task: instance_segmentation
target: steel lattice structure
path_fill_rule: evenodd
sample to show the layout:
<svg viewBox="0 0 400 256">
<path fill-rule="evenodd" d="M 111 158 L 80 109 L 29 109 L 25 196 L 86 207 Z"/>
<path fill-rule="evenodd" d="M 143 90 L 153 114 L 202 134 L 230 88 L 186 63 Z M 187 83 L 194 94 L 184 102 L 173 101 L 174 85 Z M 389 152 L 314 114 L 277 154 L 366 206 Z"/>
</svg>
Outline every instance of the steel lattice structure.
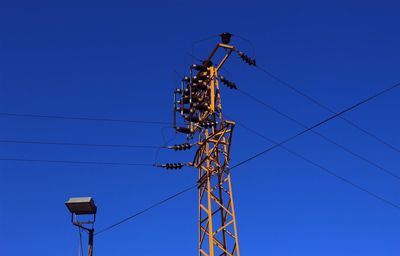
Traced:
<svg viewBox="0 0 400 256">
<path fill-rule="evenodd" d="M 199 145 L 194 163 L 199 172 L 199 255 L 240 255 L 237 230 L 232 191 L 232 187 L 228 163 L 229 164 L 231 137 L 234 125 L 234 122 L 225 121 L 223 125 L 215 129 L 207 130 L 200 134 Z"/>
<path fill-rule="evenodd" d="M 236 85 L 218 74 L 224 64 L 233 52 L 237 52 L 242 59 L 250 65 L 255 65 L 255 60 L 240 52 L 233 46 L 229 44 L 231 33 L 221 33 L 222 42 L 217 44 L 207 59 L 201 64 L 192 64 L 189 71 L 191 75 L 183 77 L 181 87 L 176 89 L 174 95 L 174 125 L 177 131 L 186 134 L 188 142 L 198 136 L 197 149 L 194 159 L 191 165 L 198 169 L 198 181 L 199 213 L 198 256 L 205 256 L 223 255 L 228 256 L 239 256 L 240 254 L 232 188 L 229 166 L 232 133 L 235 125 L 233 121 L 225 120 L 223 116 L 221 97 L 220 81 L 232 89 L 236 89 Z M 167 164 L 160 166 L 169 169 L 181 169 L 185 164 L 179 163 L 175 164 Z M 170 147 L 176 150 L 190 149 L 192 144 L 187 143 L 180 145 Z M 186 125 L 177 127 L 178 119 Z M 220 60 L 213 64 L 215 58 Z"/>
</svg>

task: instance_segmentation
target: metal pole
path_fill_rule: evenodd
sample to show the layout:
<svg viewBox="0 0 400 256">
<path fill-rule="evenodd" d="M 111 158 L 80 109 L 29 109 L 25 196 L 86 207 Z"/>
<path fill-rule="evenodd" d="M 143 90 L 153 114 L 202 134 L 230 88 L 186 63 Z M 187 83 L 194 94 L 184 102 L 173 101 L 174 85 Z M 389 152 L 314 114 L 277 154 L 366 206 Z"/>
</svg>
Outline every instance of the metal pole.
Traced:
<svg viewBox="0 0 400 256">
<path fill-rule="evenodd" d="M 89 231 L 89 235 L 88 250 L 88 256 L 92 256 L 93 254 L 93 241 L 94 233 L 94 229 L 90 229 Z"/>
</svg>

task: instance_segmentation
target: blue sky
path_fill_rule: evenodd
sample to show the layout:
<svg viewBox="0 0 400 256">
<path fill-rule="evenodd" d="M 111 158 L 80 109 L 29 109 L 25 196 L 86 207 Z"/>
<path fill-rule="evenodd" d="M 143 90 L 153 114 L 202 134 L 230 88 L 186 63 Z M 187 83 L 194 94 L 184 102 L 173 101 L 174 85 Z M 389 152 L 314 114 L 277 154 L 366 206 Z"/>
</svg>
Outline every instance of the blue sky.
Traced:
<svg viewBox="0 0 400 256">
<path fill-rule="evenodd" d="M 14 1 L 0 4 L 0 112 L 171 122 L 172 92 L 192 61 L 189 52 L 203 59 L 218 41 L 216 37 L 194 44 L 198 40 L 227 31 L 239 36 L 233 38 L 232 44 L 256 58 L 259 65 L 336 111 L 340 110 L 380 90 L 399 82 L 400 36 L 399 4 L 394 1 L 352 1 L 329 3 L 303 1 L 274 3 L 270 1 L 240 1 L 218 2 L 171 1 L 67 3 Z M 312 256 L 399 255 L 400 211 L 330 175 L 281 149 L 277 149 L 232 171 L 240 244 L 242 255 Z M 96 227 L 100 229 L 115 222 L 191 185 L 196 181 L 196 170 L 169 171 L 145 166 L 117 166 L 0 161 L 0 255 L 76 255 L 78 248 L 78 232 L 70 223 L 70 217 L 63 203 L 71 196 L 93 196 L 99 208 Z M 193 190 L 169 202 L 95 238 L 95 255 L 195 255 L 197 244 L 197 193 Z M 184 138 L 163 125 L 151 125 L 0 116 L 0 139 L 108 144 L 162 145 L 166 139 L 179 144 Z M 289 148 L 382 197 L 399 205 L 400 181 L 328 143 L 310 132 L 287 144 Z M 311 125 L 327 117 L 330 113 L 296 94 L 256 69 L 247 65 L 234 55 L 226 65 L 226 75 L 242 89 L 307 125 Z M 0 158 L 42 159 L 53 160 L 154 163 L 156 155 L 155 149 L 97 148 L 0 143 Z M 302 130 L 299 126 L 235 91 L 223 87 L 222 94 L 225 114 L 276 141 L 282 140 Z M 395 146 L 400 147 L 399 127 L 400 91 L 396 89 L 345 115 L 350 120 Z M 337 118 L 316 131 L 400 176 L 399 154 Z M 231 160 L 234 164 L 272 145 L 238 126 L 234 133 Z M 160 162 L 191 161 L 193 152 L 172 152 L 161 150 L 156 160 Z"/>
</svg>

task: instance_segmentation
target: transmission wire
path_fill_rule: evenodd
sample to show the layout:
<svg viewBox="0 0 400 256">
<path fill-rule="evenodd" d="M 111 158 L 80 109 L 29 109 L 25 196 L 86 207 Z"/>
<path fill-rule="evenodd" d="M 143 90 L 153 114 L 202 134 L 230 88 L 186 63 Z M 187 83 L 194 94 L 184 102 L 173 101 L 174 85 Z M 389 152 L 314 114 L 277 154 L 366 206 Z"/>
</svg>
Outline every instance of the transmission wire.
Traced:
<svg viewBox="0 0 400 256">
<path fill-rule="evenodd" d="M 400 83 L 393 86 L 383 90 L 353 105 L 331 116 L 308 128 L 299 133 L 294 135 L 283 141 L 278 143 L 274 143 L 274 145 L 259 153 L 234 165 L 230 170 L 234 169 L 274 149 L 278 147 L 283 147 L 283 143 L 284 144 L 309 131 L 328 122 L 333 119 L 360 106 L 377 97 L 399 86 L 400 86 Z M 360 186 L 349 180 L 310 160 L 295 152 L 290 150 L 289 152 L 322 169 L 331 175 L 370 195 L 379 200 L 397 209 L 400 209 L 400 206 Z M 194 188 L 198 186 L 197 183 L 163 200 L 153 204 L 149 207 L 144 209 L 105 228 L 95 234 L 99 234 L 109 230 L 138 216 L 143 214 L 148 211 L 189 191 Z"/>
<path fill-rule="evenodd" d="M 275 75 L 274 74 L 258 64 L 255 66 L 261 71 L 268 76 L 272 78 L 281 84 L 290 89 L 299 95 L 303 97 L 329 112 L 333 114 L 337 113 L 332 109 L 309 95 L 303 92 L 289 83 Z M 400 149 L 388 142 L 369 131 L 363 128 L 347 118 L 343 117 L 338 117 L 350 125 L 359 130 L 368 136 L 374 139 L 384 145 L 399 153 L 400 153 Z"/>
<path fill-rule="evenodd" d="M 169 122 L 155 121 L 146 121 L 142 120 L 124 119 L 117 119 L 103 118 L 81 117 L 68 116 L 58 115 L 52 115 L 30 114 L 12 113 L 6 112 L 0 112 L 0 116 L 20 117 L 37 118 L 59 119 L 68 120 L 90 121 L 112 122 L 129 123 L 145 124 L 158 125 L 171 125 L 173 124 Z"/>
<path fill-rule="evenodd" d="M 197 182 L 195 185 L 188 187 L 183 190 L 164 199 L 153 204 L 146 208 L 127 217 L 113 224 L 106 227 L 95 233 L 95 235 L 98 235 L 124 223 L 125 222 L 129 221 L 129 220 L 145 213 L 150 210 L 167 202 L 191 190 L 198 186 Z"/>
<path fill-rule="evenodd" d="M 273 146 L 266 149 L 240 162 L 231 168 L 235 168 L 262 155 L 298 137 L 334 119 L 370 101 L 375 98 L 400 86 L 400 83 L 398 83 L 377 93 L 341 111 L 332 115 L 329 117 L 319 122 L 300 132 L 284 140 L 279 143 L 273 145 Z"/>
<path fill-rule="evenodd" d="M 333 114 L 337 113 L 332 109 L 326 105 L 297 88 L 281 78 L 273 74 L 272 72 L 261 66 L 257 63 L 255 67 L 265 74 L 278 82 L 296 93 L 301 96 L 312 102 L 321 108 Z M 347 118 L 340 116 L 341 119 L 350 125 L 359 130 L 363 133 L 379 142 L 384 145 L 397 152 L 400 153 L 400 149 L 388 142 L 369 131 L 363 128 Z M 252 41 L 242 36 L 234 34 L 233 36 L 247 42 L 251 46 L 253 50 L 253 54 L 255 55 L 255 47 Z M 389 170 L 389 174 L 393 176 Z M 383 168 L 377 167 L 381 169 Z"/>
<path fill-rule="evenodd" d="M 396 174 L 396 173 L 385 168 L 373 161 L 351 150 L 339 143 L 333 140 L 317 131 L 313 130 L 311 132 L 328 142 L 338 147 L 344 151 L 357 158 L 365 162 L 381 171 L 382 171 L 391 176 L 399 180 L 400 180 L 400 176 Z M 249 93 L 241 89 L 238 89 L 239 92 L 249 98 L 256 102 L 260 103 L 260 104 L 274 112 L 286 118 L 300 126 L 304 128 L 307 128 L 307 126 L 301 122 L 294 118 L 286 114 Z"/>
<path fill-rule="evenodd" d="M 108 147 L 129 148 L 151 148 L 156 149 L 161 148 L 165 148 L 165 146 L 160 146 L 142 145 L 122 144 L 100 144 L 80 143 L 70 143 L 64 142 L 44 141 L 36 141 L 18 140 L 0 139 L 0 143 L 4 143 L 25 144 L 32 144 L 47 145 L 51 145 L 72 146 L 93 147 Z"/>
<path fill-rule="evenodd" d="M 381 196 L 380 196 L 373 192 L 358 185 L 352 181 L 336 173 L 324 166 L 315 162 L 315 161 L 309 159 L 299 153 L 292 150 L 283 145 L 278 146 L 280 147 L 291 154 L 299 158 L 320 169 L 334 177 L 356 188 L 361 191 L 366 193 L 375 198 L 385 203 L 398 209 L 400 209 L 400 205 L 399 205 L 388 200 Z M 276 144 L 277 142 L 256 131 L 240 122 L 236 122 L 238 125 L 262 138 L 271 143 Z M 230 168 L 233 169 L 234 167 Z"/>
<path fill-rule="evenodd" d="M 87 161 L 79 161 L 61 160 L 57 160 L 37 159 L 15 158 L 0 158 L 0 161 L 7 161 L 28 162 L 34 162 L 53 163 L 70 164 L 74 164 L 103 165 L 127 166 L 154 166 L 154 164 L 144 163 L 140 163 L 120 162 L 107 162 Z"/>
</svg>

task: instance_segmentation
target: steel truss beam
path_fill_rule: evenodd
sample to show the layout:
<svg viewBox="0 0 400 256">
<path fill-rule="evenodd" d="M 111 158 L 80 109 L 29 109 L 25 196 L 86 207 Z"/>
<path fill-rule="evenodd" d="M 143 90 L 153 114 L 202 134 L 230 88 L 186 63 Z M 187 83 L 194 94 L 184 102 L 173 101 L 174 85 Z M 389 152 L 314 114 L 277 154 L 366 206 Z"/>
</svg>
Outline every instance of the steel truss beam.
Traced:
<svg viewBox="0 0 400 256">
<path fill-rule="evenodd" d="M 218 130 L 212 128 L 204 131 L 200 136 L 199 148 L 196 153 L 194 164 L 198 168 L 199 174 L 199 185 L 198 189 L 199 197 L 199 255 L 206 256 L 222 255 L 227 256 L 240 255 L 239 251 L 237 230 L 232 191 L 232 187 L 228 163 L 229 163 L 231 139 L 234 123 L 229 121 L 225 121 Z"/>
</svg>

